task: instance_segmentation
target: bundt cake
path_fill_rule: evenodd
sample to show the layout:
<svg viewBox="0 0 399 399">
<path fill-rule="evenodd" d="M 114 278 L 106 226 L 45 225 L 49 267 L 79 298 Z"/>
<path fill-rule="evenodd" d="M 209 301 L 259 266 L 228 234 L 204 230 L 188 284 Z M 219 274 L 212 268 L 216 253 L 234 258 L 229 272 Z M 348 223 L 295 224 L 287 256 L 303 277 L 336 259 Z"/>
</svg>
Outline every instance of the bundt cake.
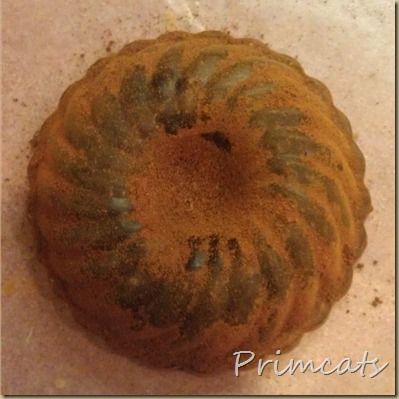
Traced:
<svg viewBox="0 0 399 399">
<path fill-rule="evenodd" d="M 33 140 L 34 148 L 28 172 L 30 181 L 29 214 L 36 232 L 40 257 L 58 283 L 80 320 L 126 354 L 150 365 L 205 372 L 234 366 L 234 351 L 249 350 L 265 355 L 293 347 L 303 334 L 324 321 L 332 305 L 347 292 L 351 282 L 353 264 L 365 248 L 366 236 L 363 223 L 372 206 L 364 183 L 365 161 L 353 138 L 349 120 L 334 105 L 328 89 L 317 80 L 307 76 L 296 60 L 273 51 L 258 40 L 233 38 L 225 33 L 210 31 L 196 34 L 181 32 L 167 33 L 154 40 L 139 40 L 125 46 L 119 53 L 102 58 L 90 67 L 84 78 L 71 85 L 62 96 L 58 108 L 45 122 Z"/>
</svg>

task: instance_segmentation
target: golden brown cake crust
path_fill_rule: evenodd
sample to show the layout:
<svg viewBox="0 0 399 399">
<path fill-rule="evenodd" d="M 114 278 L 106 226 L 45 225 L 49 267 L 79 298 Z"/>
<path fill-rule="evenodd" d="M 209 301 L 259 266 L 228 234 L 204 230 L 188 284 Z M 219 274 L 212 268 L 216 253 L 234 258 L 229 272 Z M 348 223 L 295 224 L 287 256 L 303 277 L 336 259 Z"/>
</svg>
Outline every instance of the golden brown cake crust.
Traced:
<svg viewBox="0 0 399 399">
<path fill-rule="evenodd" d="M 270 50 L 261 42 L 251 39 L 235 39 L 221 32 L 186 33 L 173 31 L 153 40 L 140 40 L 125 46 L 119 53 L 99 60 L 88 71 L 84 78 L 70 86 L 63 95 L 57 109 L 44 124 L 35 138 L 35 150 L 29 167 L 30 189 L 29 211 L 37 233 L 41 258 L 50 271 L 61 283 L 66 296 L 85 323 L 93 330 L 104 335 L 127 354 L 151 365 L 182 368 L 205 372 L 233 366 L 233 351 L 247 349 L 266 354 L 295 345 L 304 333 L 320 324 L 326 317 L 331 307 L 350 287 L 353 263 L 363 250 L 367 240 L 362 223 L 371 209 L 369 194 L 364 185 L 364 159 L 354 141 L 348 120 L 333 104 L 330 93 L 322 83 L 305 75 L 297 60 Z"/>
</svg>

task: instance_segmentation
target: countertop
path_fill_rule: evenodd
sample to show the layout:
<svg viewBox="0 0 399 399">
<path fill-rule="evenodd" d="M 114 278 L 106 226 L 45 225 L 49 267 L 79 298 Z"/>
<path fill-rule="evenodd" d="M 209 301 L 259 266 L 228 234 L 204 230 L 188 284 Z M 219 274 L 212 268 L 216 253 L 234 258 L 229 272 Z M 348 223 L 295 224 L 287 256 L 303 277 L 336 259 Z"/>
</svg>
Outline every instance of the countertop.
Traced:
<svg viewBox="0 0 399 399">
<path fill-rule="evenodd" d="M 279 0 L 230 2 L 218 0 L 195 1 L 117 0 L 57 0 L 3 0 L 2 64 L 3 68 L 2 117 L 2 394 L 317 394 L 390 394 L 394 393 L 394 132 L 394 1 L 283 1 Z M 153 38 L 169 29 L 199 31 L 204 29 L 229 30 L 234 37 L 247 36 L 264 40 L 273 49 L 296 57 L 308 74 L 324 82 L 331 90 L 335 103 L 350 119 L 359 145 L 366 158 L 366 183 L 371 193 L 374 210 L 367 220 L 368 246 L 356 265 L 352 286 L 348 294 L 335 306 L 326 323 L 313 332 L 306 334 L 297 348 L 279 358 L 282 366 L 293 358 L 319 362 L 328 357 L 336 364 L 346 357 L 359 362 L 368 350 L 369 359 L 379 358 L 381 364 L 390 363 L 376 378 L 363 377 L 358 373 L 324 375 L 309 372 L 278 376 L 270 372 L 258 377 L 256 369 L 234 376 L 234 371 L 203 377 L 178 371 L 149 369 L 112 352 L 89 336 L 73 319 L 67 306 L 55 295 L 43 269 L 36 261 L 31 231 L 26 219 L 27 167 L 30 154 L 29 140 L 56 105 L 65 88 L 83 75 L 86 69 L 101 56 L 117 51 L 126 43 L 141 38 Z"/>
</svg>

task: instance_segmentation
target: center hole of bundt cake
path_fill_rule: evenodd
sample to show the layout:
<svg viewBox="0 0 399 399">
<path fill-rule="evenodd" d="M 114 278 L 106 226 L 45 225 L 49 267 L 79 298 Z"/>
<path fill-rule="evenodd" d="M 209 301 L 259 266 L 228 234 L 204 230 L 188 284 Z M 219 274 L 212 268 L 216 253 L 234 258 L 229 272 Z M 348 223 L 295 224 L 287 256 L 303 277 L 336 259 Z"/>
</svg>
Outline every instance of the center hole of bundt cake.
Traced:
<svg viewBox="0 0 399 399">
<path fill-rule="evenodd" d="M 151 145 L 152 158 L 151 166 L 147 171 L 147 179 L 152 191 L 157 191 L 150 197 L 148 195 L 146 206 L 152 203 L 161 209 L 174 213 L 188 209 L 194 213 L 195 208 L 199 212 L 216 210 L 221 211 L 237 204 L 247 189 L 249 181 L 248 176 L 249 168 L 248 159 L 243 159 L 242 148 L 237 147 L 229 134 L 219 130 L 211 130 L 175 135 L 162 135 L 154 139 Z"/>
<path fill-rule="evenodd" d="M 206 236 L 217 231 L 221 234 L 231 234 L 232 226 L 240 226 L 247 221 L 249 210 L 257 206 L 259 173 L 264 173 L 264 159 L 243 133 L 234 131 L 233 127 L 228 131 L 216 129 L 202 129 L 198 132 L 191 130 L 175 135 L 160 134 L 148 142 L 146 151 L 148 162 L 143 175 L 135 177 L 132 186 L 132 195 L 135 199 L 136 218 L 146 227 L 140 234 L 151 234 L 152 239 L 160 242 L 177 240 L 177 236 L 183 241 L 193 234 Z"/>
<path fill-rule="evenodd" d="M 231 151 L 231 145 L 230 141 L 227 136 L 223 133 L 219 131 L 212 131 L 214 132 L 202 133 L 201 136 L 202 138 L 208 141 L 213 142 L 216 146 L 218 148 L 221 150 L 229 152 Z"/>
<path fill-rule="evenodd" d="M 178 188 L 181 195 L 190 195 L 196 198 L 197 202 L 202 201 L 216 201 L 231 194 L 232 191 L 237 189 L 237 185 L 241 186 L 240 183 L 243 177 L 243 173 L 242 168 L 238 165 L 239 161 L 236 154 L 231 152 L 232 148 L 231 142 L 227 135 L 218 130 L 203 133 L 191 134 L 171 137 L 163 147 L 168 155 L 159 159 L 159 166 L 165 171 L 170 183 L 172 187 Z"/>
</svg>

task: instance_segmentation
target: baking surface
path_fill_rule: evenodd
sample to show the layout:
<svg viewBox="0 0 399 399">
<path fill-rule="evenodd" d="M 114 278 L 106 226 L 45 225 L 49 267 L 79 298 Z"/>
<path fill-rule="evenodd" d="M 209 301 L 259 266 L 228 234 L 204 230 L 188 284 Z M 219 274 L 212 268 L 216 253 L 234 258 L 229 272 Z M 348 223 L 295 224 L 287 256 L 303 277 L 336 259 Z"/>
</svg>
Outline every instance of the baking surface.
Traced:
<svg viewBox="0 0 399 399">
<path fill-rule="evenodd" d="M 3 83 L 2 222 L 2 394 L 318 394 L 394 394 L 394 121 L 394 1 L 283 1 L 279 0 L 230 2 L 218 0 L 195 1 L 117 0 L 100 1 L 4 0 L 2 6 Z M 31 233 L 25 212 L 27 188 L 26 169 L 30 155 L 29 140 L 44 120 L 56 107 L 59 97 L 67 86 L 82 76 L 86 69 L 100 57 L 119 50 L 127 42 L 142 38 L 153 38 L 167 30 L 201 31 L 205 29 L 229 30 L 234 37 L 246 36 L 264 40 L 273 49 L 298 58 L 306 73 L 324 82 L 331 91 L 336 105 L 349 117 L 358 143 L 366 159 L 366 183 L 371 193 L 374 210 L 367 220 L 368 246 L 356 265 L 351 290 L 333 309 L 327 322 L 316 331 L 306 334 L 297 348 L 279 358 L 282 370 L 291 359 L 314 360 L 316 366 L 329 357 L 334 366 L 346 357 L 351 357 L 353 368 L 368 350 L 369 359 L 379 358 L 379 365 L 390 363 L 375 379 L 355 373 L 324 375 L 307 372 L 276 376 L 270 367 L 261 377 L 254 368 L 235 377 L 233 370 L 218 375 L 203 377 L 178 371 L 149 369 L 112 352 L 86 332 L 74 321 L 67 306 L 55 295 L 43 269 L 36 261 Z M 375 370 L 368 366 L 366 376 Z"/>
</svg>

